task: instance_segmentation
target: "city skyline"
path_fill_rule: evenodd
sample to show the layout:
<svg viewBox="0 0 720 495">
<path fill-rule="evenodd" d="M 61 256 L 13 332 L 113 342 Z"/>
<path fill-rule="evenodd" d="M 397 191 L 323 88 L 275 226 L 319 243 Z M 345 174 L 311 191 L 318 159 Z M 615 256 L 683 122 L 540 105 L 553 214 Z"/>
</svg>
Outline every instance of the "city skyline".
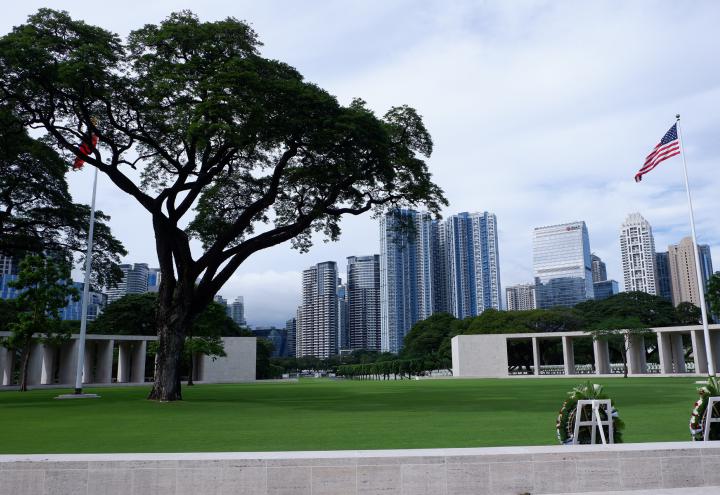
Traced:
<svg viewBox="0 0 720 495">
<path fill-rule="evenodd" d="M 608 265 L 608 278 L 622 280 L 617 230 L 628 212 L 639 211 L 653 224 L 656 246 L 667 246 L 689 235 L 679 157 L 665 162 L 639 185 L 631 179 L 649 150 L 679 111 L 683 116 L 689 171 L 695 201 L 699 244 L 710 244 L 716 259 L 720 256 L 720 227 L 712 216 L 720 206 L 714 160 L 720 152 L 714 136 L 720 117 L 706 110 L 720 103 L 720 92 L 716 89 L 720 68 L 703 62 L 714 57 L 713 19 L 720 15 L 720 5 L 709 2 L 688 9 L 666 1 L 650 11 L 640 5 L 623 5 L 622 16 L 608 5 L 536 4 L 525 8 L 507 4 L 485 5 L 461 1 L 452 3 L 428 2 L 419 7 L 402 1 L 394 4 L 347 2 L 341 8 L 321 1 L 302 8 L 270 2 L 215 2 L 192 7 L 203 21 L 232 16 L 252 22 L 263 44 L 262 53 L 287 62 L 346 103 L 358 95 L 381 115 L 392 105 L 407 103 L 423 115 L 436 147 L 428 166 L 452 203 L 442 214 L 486 209 L 497 214 L 504 261 L 500 275 L 503 286 L 530 282 L 532 227 L 583 218 L 591 228 L 592 248 Z M 375 252 L 376 221 L 369 216 L 344 220 L 341 241 L 325 244 L 319 236 L 308 254 L 299 254 L 285 244 L 251 257 L 219 292 L 230 300 L 243 294 L 252 324 L 281 326 L 298 304 L 302 268 L 326 259 L 336 259 L 343 274 L 345 256 Z M 41 6 L 62 7 L 74 16 L 123 34 L 131 27 L 159 21 L 180 6 L 173 2 L 111 4 L 95 11 L 80 1 L 30 1 L 6 5 L 0 27 L 6 33 Z M 97 207 L 112 216 L 110 226 L 130 251 L 123 261 L 157 264 L 149 216 L 100 175 Z M 89 202 L 91 175 L 88 171 L 69 174 L 70 191 L 77 201 Z M 666 35 L 669 22 L 675 27 L 674 42 L 660 58 L 656 46 Z M 617 44 L 634 47 L 620 58 L 607 40 L 609 30 Z M 677 60 L 674 72 L 666 71 L 666 58 Z M 303 29 L 298 28 L 297 17 L 304 19 Z M 521 77 L 532 69 L 534 78 Z"/>
</svg>

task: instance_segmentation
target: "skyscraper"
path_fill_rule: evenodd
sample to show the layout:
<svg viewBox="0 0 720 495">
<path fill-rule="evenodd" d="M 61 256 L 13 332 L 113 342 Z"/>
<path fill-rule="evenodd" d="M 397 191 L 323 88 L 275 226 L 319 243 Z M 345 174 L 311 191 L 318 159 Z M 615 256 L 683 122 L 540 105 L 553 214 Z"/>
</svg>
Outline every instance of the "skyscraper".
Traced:
<svg viewBox="0 0 720 495">
<path fill-rule="evenodd" d="M 310 356 L 321 358 L 327 358 L 338 353 L 338 310 L 337 297 L 338 275 L 336 262 L 328 261 L 313 266 L 303 271 L 302 284 L 302 303 L 298 311 L 296 342 L 297 357 Z"/>
<path fill-rule="evenodd" d="M 672 287 L 670 273 L 669 259 L 668 252 L 656 252 L 655 259 L 655 269 L 656 291 L 656 295 L 657 295 L 669 301 L 672 301 Z"/>
<path fill-rule="evenodd" d="M 537 308 L 550 308 L 556 306 L 571 306 L 594 297 L 588 229 L 583 221 L 535 228 L 533 239 L 533 264 L 535 280 Z"/>
<path fill-rule="evenodd" d="M 128 294 L 140 294 L 148 292 L 148 277 L 149 269 L 147 263 L 135 263 L 134 265 L 130 264 L 122 264 L 118 266 L 123 273 L 122 278 L 118 285 L 108 290 L 108 304 Z"/>
<path fill-rule="evenodd" d="M 594 296 L 595 300 L 601 300 L 606 299 L 614 295 L 618 294 L 619 290 L 617 281 L 613 280 L 603 280 L 605 281 L 594 282 Z"/>
<path fill-rule="evenodd" d="M 593 253 L 591 255 L 592 273 L 592 277 L 593 283 L 605 281 L 607 280 L 607 274 L 606 265 L 601 258 Z"/>
<path fill-rule="evenodd" d="M 531 284 L 520 284 L 506 287 L 506 302 L 508 311 L 522 311 L 536 309 L 536 301 L 535 286 Z"/>
<path fill-rule="evenodd" d="M 286 321 L 285 327 L 287 334 L 287 340 L 286 351 L 288 357 L 295 357 L 296 353 L 296 318 L 291 318 Z"/>
<path fill-rule="evenodd" d="M 160 268 L 148 268 L 147 288 L 147 292 L 158 292 L 161 280 L 161 273 Z"/>
<path fill-rule="evenodd" d="M 348 309 L 349 305 L 348 300 L 348 289 L 347 285 L 342 283 L 342 279 L 338 278 L 337 295 L 337 300 L 338 308 L 337 312 L 338 316 L 338 327 L 337 334 L 338 338 L 337 347 L 338 351 L 348 349 L 350 349 L 349 326 L 349 320 Z"/>
<path fill-rule="evenodd" d="M 431 315 L 438 306 L 437 296 L 441 291 L 437 284 L 446 282 L 437 280 L 439 259 L 438 232 L 437 222 L 431 218 L 431 214 L 402 209 L 390 212 L 380 219 L 380 294 L 381 316 L 381 351 L 398 352 L 402 347 L 404 338 L 414 323 Z"/>
<path fill-rule="evenodd" d="M 237 325 L 242 326 L 246 326 L 247 324 L 245 316 L 244 305 L 244 296 L 238 296 L 232 303 L 227 306 L 228 315 Z"/>
<path fill-rule="evenodd" d="M 488 308 L 501 309 L 496 215 L 487 212 L 481 213 L 464 213 L 450 216 L 444 223 L 440 244 L 444 243 L 447 283 L 447 310 L 460 319 L 478 315 Z"/>
<path fill-rule="evenodd" d="M 712 263 L 709 245 L 698 245 L 702 278 L 701 284 L 698 284 L 695 263 L 693 244 L 691 237 L 685 237 L 678 244 L 669 246 L 668 251 L 671 284 L 672 302 L 676 306 L 682 302 L 690 302 L 700 307 L 699 290 L 705 291 L 707 282 L 712 274 Z"/>
<path fill-rule="evenodd" d="M 380 255 L 371 255 L 369 256 L 351 256 L 347 258 L 348 306 L 348 320 L 350 349 L 364 349 L 377 351 L 381 350 L 380 291 Z"/>
<path fill-rule="evenodd" d="M 657 290 L 655 276 L 655 251 L 654 240 L 650 224 L 638 213 L 633 213 L 628 215 L 620 230 L 620 241 L 625 289 L 627 291 L 641 291 L 656 296 Z"/>
</svg>

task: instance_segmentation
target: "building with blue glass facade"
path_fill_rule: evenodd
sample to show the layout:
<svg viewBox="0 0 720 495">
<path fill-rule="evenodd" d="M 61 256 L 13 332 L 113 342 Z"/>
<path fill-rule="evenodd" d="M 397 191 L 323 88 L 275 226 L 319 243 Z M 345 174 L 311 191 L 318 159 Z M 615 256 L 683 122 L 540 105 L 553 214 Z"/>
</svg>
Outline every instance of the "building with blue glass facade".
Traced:
<svg viewBox="0 0 720 495">
<path fill-rule="evenodd" d="M 617 281 L 611 279 L 597 282 L 594 282 L 594 296 L 595 300 L 601 300 L 606 299 L 610 297 L 619 293 L 619 286 Z"/>
<path fill-rule="evenodd" d="M 347 300 L 348 314 L 349 350 L 363 349 L 381 351 L 380 266 L 380 255 L 369 255 L 367 256 L 351 256 L 347 258 Z"/>
<path fill-rule="evenodd" d="M 429 213 L 403 209 L 391 211 L 380 219 L 380 293 L 381 325 L 381 351 L 386 352 L 398 352 L 402 347 L 404 338 L 411 328 L 413 324 L 428 317 L 441 306 L 440 295 L 445 282 L 437 278 L 440 272 L 438 265 L 441 261 L 438 233 L 438 223 Z"/>
<path fill-rule="evenodd" d="M 73 285 L 76 289 L 80 297 L 75 301 L 69 298 L 66 306 L 60 310 L 60 320 L 80 320 L 82 316 L 82 304 L 84 283 L 80 282 L 73 282 Z M 88 302 L 87 321 L 94 321 L 107 304 L 107 295 L 97 291 L 90 287 Z"/>
<path fill-rule="evenodd" d="M 535 280 L 537 307 L 542 309 L 560 306 L 570 307 L 594 297 L 590 246 L 588 230 L 584 221 L 535 228 L 533 238 L 533 267 Z"/>
<path fill-rule="evenodd" d="M 440 242 L 443 247 L 447 287 L 447 305 L 444 309 L 460 319 L 480 315 L 486 308 L 501 309 L 498 243 L 497 234 L 497 223 L 495 215 L 487 212 L 479 213 L 470 213 L 464 212 L 450 217 L 442 223 Z"/>
<path fill-rule="evenodd" d="M 672 301 L 672 289 L 670 273 L 669 256 L 667 251 L 663 252 L 655 252 L 655 271 L 656 293 L 659 296 L 669 301 Z"/>
</svg>

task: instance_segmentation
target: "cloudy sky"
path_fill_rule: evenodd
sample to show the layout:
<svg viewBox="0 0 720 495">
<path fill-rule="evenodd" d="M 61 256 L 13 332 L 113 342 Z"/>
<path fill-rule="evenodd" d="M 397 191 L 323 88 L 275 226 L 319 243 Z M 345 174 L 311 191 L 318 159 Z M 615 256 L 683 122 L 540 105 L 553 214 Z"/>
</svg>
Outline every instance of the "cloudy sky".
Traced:
<svg viewBox="0 0 720 495">
<path fill-rule="evenodd" d="M 676 113 L 681 113 L 700 243 L 711 244 L 716 265 L 720 265 L 720 174 L 716 171 L 720 160 L 720 71 L 719 2 L 608 1 L 604 2 L 484 1 L 211 1 L 129 0 L 100 3 L 26 0 L 4 3 L 0 31 L 4 34 L 41 6 L 66 9 L 74 16 L 124 35 L 146 23 L 157 23 L 174 10 L 191 9 L 205 21 L 231 16 L 249 21 L 260 34 L 264 56 L 285 61 L 345 103 L 360 96 L 381 115 L 392 105 L 409 104 L 421 112 L 436 144 L 429 163 L 435 179 L 451 202 L 444 215 L 465 211 L 493 211 L 498 217 L 502 285 L 531 281 L 532 275 L 531 235 L 533 227 L 577 220 L 587 221 L 593 251 L 607 261 L 609 276 L 622 282 L 618 230 L 627 213 L 639 211 L 652 223 L 658 250 L 690 234 L 680 158 L 666 161 L 639 185 L 632 181 L 646 154 L 669 128 Z M 344 273 L 346 256 L 378 253 L 377 224 L 370 218 L 345 219 L 343 236 L 337 244 L 318 241 L 308 254 L 299 254 L 284 245 L 253 255 L 220 292 L 227 299 L 245 296 L 247 321 L 252 325 L 283 324 L 299 304 L 300 271 L 314 263 L 335 259 Z M 112 215 L 111 227 L 130 252 L 126 261 L 157 263 L 149 217 L 105 179 L 100 185 L 98 207 Z M 77 200 L 90 202 L 91 173 L 71 174 L 71 191 Z"/>
</svg>

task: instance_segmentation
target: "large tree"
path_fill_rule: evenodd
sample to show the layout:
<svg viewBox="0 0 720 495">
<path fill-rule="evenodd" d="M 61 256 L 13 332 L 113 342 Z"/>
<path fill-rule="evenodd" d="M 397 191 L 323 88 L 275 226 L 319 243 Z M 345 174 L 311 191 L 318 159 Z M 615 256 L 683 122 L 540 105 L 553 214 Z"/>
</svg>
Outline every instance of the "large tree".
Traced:
<svg viewBox="0 0 720 495">
<path fill-rule="evenodd" d="M 257 36 L 247 24 L 231 18 L 215 22 L 201 22 L 190 12 L 173 13 L 164 22 L 133 31 L 125 41 L 105 30 L 71 18 L 67 13 L 42 9 L 0 40 L 0 97 L 16 107 L 24 125 L 42 128 L 56 149 L 70 156 L 80 154 L 79 144 L 95 134 L 100 142 L 86 160 L 132 197 L 151 215 L 162 278 L 156 320 L 160 345 L 151 399 L 181 400 L 179 373 L 184 338 L 190 324 L 239 266 L 255 252 L 290 240 L 297 249 L 308 250 L 314 231 L 334 240 L 340 235 L 340 217 L 402 206 L 421 206 L 436 214 L 447 201 L 432 180 L 424 159 L 432 152 L 432 141 L 418 113 L 408 106 L 393 107 L 380 119 L 358 99 L 346 107 L 287 64 L 261 57 Z M 192 253 L 191 239 L 201 240 L 203 252 Z M 136 181 L 128 169 L 139 169 L 141 180 Z"/>
<path fill-rule="evenodd" d="M 7 106 L 0 106 L 0 253 L 21 258 L 27 253 L 38 254 L 52 252 L 54 257 L 61 256 L 69 263 L 84 261 L 90 211 L 89 206 L 73 202 L 68 190 L 66 175 L 69 169 L 69 163 L 47 144 L 29 136 L 22 123 Z M 118 267 L 119 258 L 126 253 L 121 243 L 114 238 L 107 224 L 109 217 L 97 210 L 94 234 L 93 283 L 102 286 L 108 286 L 118 281 L 122 274 Z"/>
</svg>

